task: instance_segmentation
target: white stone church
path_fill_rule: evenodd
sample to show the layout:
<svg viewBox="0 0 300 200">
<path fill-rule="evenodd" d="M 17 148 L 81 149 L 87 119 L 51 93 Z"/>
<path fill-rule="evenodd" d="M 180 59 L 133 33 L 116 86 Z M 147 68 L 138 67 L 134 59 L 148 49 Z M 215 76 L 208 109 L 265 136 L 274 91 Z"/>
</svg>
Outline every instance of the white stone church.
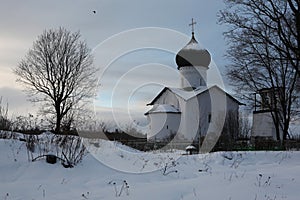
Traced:
<svg viewBox="0 0 300 200">
<path fill-rule="evenodd" d="M 150 129 L 147 134 L 147 140 L 152 141 L 163 141 L 175 139 L 182 141 L 187 141 L 200 144 L 207 134 L 214 132 L 215 135 L 223 135 L 232 139 L 236 139 L 238 132 L 238 113 L 240 102 L 216 85 L 211 86 L 207 86 L 207 73 L 211 60 L 211 54 L 205 49 L 200 47 L 194 35 L 193 30 L 191 39 L 186 46 L 181 49 L 176 56 L 176 61 L 180 75 L 181 88 L 174 88 L 166 87 L 154 97 L 154 99 L 147 105 L 153 107 L 145 114 L 150 122 Z"/>
</svg>

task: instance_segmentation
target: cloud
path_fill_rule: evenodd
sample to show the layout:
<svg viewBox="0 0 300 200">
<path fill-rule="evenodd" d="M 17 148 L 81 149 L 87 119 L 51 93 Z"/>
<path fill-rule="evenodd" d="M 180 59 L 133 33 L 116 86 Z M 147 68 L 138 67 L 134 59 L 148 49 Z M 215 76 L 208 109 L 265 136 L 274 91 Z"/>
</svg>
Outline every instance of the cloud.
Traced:
<svg viewBox="0 0 300 200">
<path fill-rule="evenodd" d="M 132 126 L 143 132 L 144 132 L 149 129 L 147 128 L 149 122 L 145 116 L 143 111 L 142 113 L 140 109 L 134 110 L 128 110 L 125 108 L 119 108 L 115 107 L 113 108 L 109 107 L 97 106 L 95 108 L 96 118 L 97 120 L 102 121 L 110 125 L 111 127 L 109 128 L 116 128 L 120 129 L 124 131 L 130 126 Z"/>
<path fill-rule="evenodd" d="M 182 34 L 182 37 L 175 37 L 171 34 L 166 32 L 161 33 L 149 32 L 142 35 L 136 35 L 121 37 L 114 44 L 110 43 L 102 49 L 95 52 L 95 66 L 102 68 L 112 61 L 114 53 L 123 52 L 130 45 L 132 47 L 144 44 L 167 46 L 175 53 L 184 46 L 189 39 L 191 30 L 188 25 L 193 16 L 197 22 L 196 29 L 196 39 L 212 53 L 214 61 L 220 66 L 224 64 L 223 54 L 225 50 L 225 42 L 222 35 L 224 27 L 216 24 L 216 13 L 224 7 L 222 1 L 193 0 L 189 1 L 160 0 L 146 1 L 135 0 L 129 1 L 105 0 L 98 1 L 92 0 L 85 0 L 63 1 L 58 0 L 46 1 L 29 0 L 25 2 L 13 0 L 0 0 L 1 5 L 0 10 L 0 25 L 1 29 L 0 38 L 0 95 L 8 99 L 10 107 L 24 113 L 38 108 L 26 100 L 26 96 L 19 90 L 20 86 L 15 83 L 15 77 L 11 70 L 22 59 L 37 37 L 46 29 L 62 26 L 72 31 L 81 31 L 83 41 L 84 39 L 92 49 L 113 35 L 130 29 L 146 27 L 160 27 L 174 30 Z M 151 95 L 155 96 L 159 89 L 150 87 L 144 88 L 143 83 L 160 83 L 170 86 L 178 86 L 180 81 L 177 73 L 173 55 L 169 52 L 148 50 L 150 51 L 132 52 L 120 57 L 111 65 L 101 81 L 102 85 L 99 91 L 100 106 L 106 106 L 111 107 L 111 97 L 114 91 L 117 95 L 115 101 L 119 106 L 118 101 L 125 100 L 126 106 L 130 102 L 131 108 L 137 108 L 136 113 L 143 113 L 144 105 L 151 99 Z M 157 67 L 148 65 L 150 63 L 157 63 L 171 67 L 169 72 L 161 70 Z M 126 119 L 124 108 L 119 110 L 121 118 Z M 138 70 L 130 71 L 137 66 L 144 66 Z M 96 14 L 91 12 L 96 9 Z M 105 110 L 105 115 L 110 116 Z M 116 85 L 117 89 L 113 90 Z"/>
<path fill-rule="evenodd" d="M 2 97 L 3 101 L 2 103 L 8 103 L 9 109 L 9 113 L 13 115 L 25 115 L 28 113 L 33 113 L 35 114 L 38 109 L 36 105 L 33 104 L 26 99 L 28 99 L 26 95 L 20 90 L 15 88 L 5 87 L 1 87 L 0 90 L 0 96 Z"/>
</svg>

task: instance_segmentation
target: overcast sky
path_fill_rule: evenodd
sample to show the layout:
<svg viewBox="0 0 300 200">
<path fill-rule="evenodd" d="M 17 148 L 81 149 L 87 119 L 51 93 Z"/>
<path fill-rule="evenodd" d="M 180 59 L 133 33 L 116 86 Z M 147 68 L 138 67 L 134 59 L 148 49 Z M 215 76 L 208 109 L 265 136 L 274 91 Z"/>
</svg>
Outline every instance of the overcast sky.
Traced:
<svg viewBox="0 0 300 200">
<path fill-rule="evenodd" d="M 213 77 L 219 68 L 222 73 L 226 61 L 223 56 L 226 50 L 226 45 L 222 33 L 226 28 L 217 24 L 217 12 L 225 7 L 222 0 L 153 0 L 149 1 L 141 0 L 118 0 L 28 0 L 24 1 L 10 0 L 0 0 L 1 4 L 0 9 L 0 96 L 9 103 L 10 110 L 15 114 L 26 114 L 34 111 L 37 107 L 26 101 L 26 97 L 22 92 L 22 87 L 15 82 L 16 76 L 11 72 L 32 46 L 33 41 L 46 29 L 62 26 L 72 31 L 80 31 L 83 38 L 92 50 L 95 57 L 94 66 L 100 68 L 99 80 L 101 84 L 96 103 L 97 110 L 102 110 L 102 117 L 108 119 L 112 117 L 110 113 L 111 107 L 123 118 L 128 118 L 128 109 L 132 118 L 140 116 L 147 109 L 146 105 L 157 93 L 164 86 L 179 87 L 179 78 L 174 59 L 176 53 L 189 41 L 191 34 L 191 29 L 188 25 L 193 17 L 197 22 L 195 29 L 196 38 L 211 54 L 215 65 L 210 68 L 209 77 Z"/>
</svg>

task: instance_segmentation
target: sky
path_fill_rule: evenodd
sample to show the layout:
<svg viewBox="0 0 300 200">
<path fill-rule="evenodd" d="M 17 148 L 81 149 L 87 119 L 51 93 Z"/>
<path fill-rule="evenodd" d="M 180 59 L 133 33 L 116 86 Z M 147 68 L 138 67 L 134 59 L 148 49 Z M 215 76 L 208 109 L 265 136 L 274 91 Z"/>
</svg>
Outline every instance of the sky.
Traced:
<svg viewBox="0 0 300 200">
<path fill-rule="evenodd" d="M 222 0 L 163 0 L 154 0 L 150 1 L 138 0 L 125 1 L 109 0 L 29 0 L 25 1 L 9 0 L 0 0 L 0 77 L 0 94 L 3 98 L 4 102 L 8 102 L 10 112 L 15 115 L 31 113 L 35 113 L 39 107 L 30 102 L 22 90 L 22 85 L 16 84 L 16 77 L 12 72 L 40 34 L 45 30 L 52 28 L 64 27 L 72 32 L 80 31 L 82 37 L 91 49 L 94 56 L 94 66 L 99 68 L 99 80 L 100 86 L 95 103 L 95 108 L 101 119 L 122 122 L 126 119 L 131 119 L 131 123 L 141 119 L 145 120 L 143 113 L 150 108 L 146 106 L 164 86 L 179 87 L 179 76 L 175 60 L 175 55 L 189 40 L 191 36 L 191 29 L 190 25 L 192 17 L 197 22 L 195 29 L 195 35 L 199 43 L 209 51 L 213 61 L 208 72 L 208 78 L 212 84 L 219 81 L 227 83 L 224 74 L 224 67 L 228 62 L 224 57 L 226 50 L 226 42 L 222 34 L 226 27 L 217 24 L 217 13 L 225 7 Z"/>
</svg>

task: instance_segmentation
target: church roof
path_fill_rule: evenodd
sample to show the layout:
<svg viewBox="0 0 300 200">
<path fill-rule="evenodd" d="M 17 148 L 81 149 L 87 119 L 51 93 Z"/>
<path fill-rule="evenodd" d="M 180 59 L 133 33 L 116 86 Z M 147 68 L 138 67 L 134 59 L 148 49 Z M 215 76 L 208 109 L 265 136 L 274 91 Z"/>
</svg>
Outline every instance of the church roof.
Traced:
<svg viewBox="0 0 300 200">
<path fill-rule="evenodd" d="M 181 113 L 178 109 L 171 105 L 167 104 L 160 104 L 158 105 L 154 105 L 152 109 L 151 109 L 147 112 L 144 114 L 147 115 L 151 113 Z"/>
<path fill-rule="evenodd" d="M 186 101 L 194 97 L 202 94 L 207 91 L 213 89 L 211 88 L 215 88 L 223 92 L 230 98 L 240 105 L 245 105 L 219 87 L 216 85 L 209 87 L 203 86 L 198 88 L 194 90 L 186 90 L 179 88 L 172 88 L 166 87 L 149 103 L 146 105 L 154 105 L 154 102 L 167 90 L 169 90 L 177 96 L 178 96 Z"/>
</svg>

